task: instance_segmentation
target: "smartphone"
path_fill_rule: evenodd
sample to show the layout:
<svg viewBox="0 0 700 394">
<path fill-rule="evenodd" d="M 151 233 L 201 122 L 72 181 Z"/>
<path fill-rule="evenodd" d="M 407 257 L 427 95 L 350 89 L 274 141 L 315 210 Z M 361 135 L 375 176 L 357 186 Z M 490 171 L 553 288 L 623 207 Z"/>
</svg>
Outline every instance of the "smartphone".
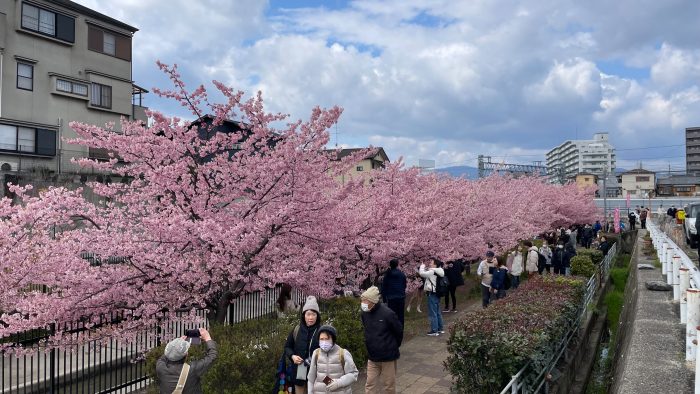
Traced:
<svg viewBox="0 0 700 394">
<path fill-rule="evenodd" d="M 328 376 L 327 376 L 323 379 L 323 383 L 326 385 L 329 385 L 333 380 Z"/>
<path fill-rule="evenodd" d="M 185 335 L 192 345 L 197 345 L 201 343 L 200 332 L 198 329 L 193 329 L 191 330 L 186 330 L 186 331 Z"/>
</svg>

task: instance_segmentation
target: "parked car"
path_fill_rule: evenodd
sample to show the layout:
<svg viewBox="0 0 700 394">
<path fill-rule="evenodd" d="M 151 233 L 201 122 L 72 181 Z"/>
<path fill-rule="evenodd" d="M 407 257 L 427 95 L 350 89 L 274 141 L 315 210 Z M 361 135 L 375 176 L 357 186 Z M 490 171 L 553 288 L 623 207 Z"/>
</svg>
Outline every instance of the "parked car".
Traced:
<svg viewBox="0 0 700 394">
<path fill-rule="evenodd" d="M 698 233 L 696 226 L 696 216 L 700 210 L 700 202 L 696 202 L 688 205 L 685 210 L 686 214 L 684 222 L 684 230 L 686 242 L 688 243 L 691 248 L 695 248 L 697 245 L 699 240 Z"/>
</svg>

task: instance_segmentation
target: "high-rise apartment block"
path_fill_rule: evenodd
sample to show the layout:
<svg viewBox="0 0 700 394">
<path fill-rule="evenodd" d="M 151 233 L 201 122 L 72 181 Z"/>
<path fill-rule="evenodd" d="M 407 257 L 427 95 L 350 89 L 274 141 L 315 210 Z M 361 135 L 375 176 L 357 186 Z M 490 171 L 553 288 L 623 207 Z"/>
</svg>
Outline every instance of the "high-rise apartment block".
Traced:
<svg viewBox="0 0 700 394">
<path fill-rule="evenodd" d="M 574 179 L 578 173 L 588 173 L 598 175 L 602 175 L 606 172 L 613 173 L 616 166 L 616 159 L 614 147 L 608 142 L 608 133 L 596 133 L 592 140 L 570 140 L 566 141 L 546 154 L 547 168 L 547 174 L 550 180 L 555 183 L 565 183 Z"/>
<path fill-rule="evenodd" d="M 82 170 L 70 161 L 72 157 L 106 158 L 106 153 L 64 143 L 64 138 L 76 138 L 68 123 L 76 121 L 102 126 L 114 121 L 116 133 L 120 131 L 120 118 L 146 120 L 145 109 L 140 103 L 141 94 L 147 92 L 134 84 L 132 72 L 132 38 L 137 29 L 129 25 L 68 0 L 0 0 L 0 171 L 23 171 L 40 168 L 48 173 L 78 173 Z"/>
<path fill-rule="evenodd" d="M 685 129 L 686 135 L 686 173 L 689 175 L 700 176 L 700 127 L 690 127 Z"/>
</svg>

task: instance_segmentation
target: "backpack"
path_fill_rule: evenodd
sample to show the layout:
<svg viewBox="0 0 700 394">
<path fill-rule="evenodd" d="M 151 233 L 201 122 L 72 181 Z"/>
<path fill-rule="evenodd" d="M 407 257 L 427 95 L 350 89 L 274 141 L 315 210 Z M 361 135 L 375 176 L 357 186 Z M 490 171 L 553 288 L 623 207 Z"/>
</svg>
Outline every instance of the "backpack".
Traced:
<svg viewBox="0 0 700 394">
<path fill-rule="evenodd" d="M 506 273 L 504 281 L 503 288 L 504 290 L 508 290 L 510 289 L 512 284 L 511 279 L 511 277 L 509 273 Z"/>
<path fill-rule="evenodd" d="M 542 253 L 538 252 L 538 267 L 545 267 L 547 259 L 546 258 Z"/>
<path fill-rule="evenodd" d="M 448 294 L 449 281 L 446 276 L 442 276 L 442 277 L 436 274 L 436 282 L 434 288 L 434 292 L 435 292 L 437 296 L 442 297 Z"/>
</svg>

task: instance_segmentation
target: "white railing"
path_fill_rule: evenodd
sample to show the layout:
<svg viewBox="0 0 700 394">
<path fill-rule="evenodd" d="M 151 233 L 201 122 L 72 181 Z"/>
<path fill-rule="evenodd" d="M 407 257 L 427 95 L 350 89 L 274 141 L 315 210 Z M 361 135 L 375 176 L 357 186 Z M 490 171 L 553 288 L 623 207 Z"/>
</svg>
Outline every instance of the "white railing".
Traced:
<svg viewBox="0 0 700 394">
<path fill-rule="evenodd" d="M 686 325 L 686 362 L 695 363 L 695 394 L 700 394 L 700 362 L 696 362 L 696 356 L 698 344 L 698 330 L 700 323 L 700 272 L 695 264 L 681 248 L 653 221 L 648 221 L 647 226 L 658 257 L 662 265 L 662 274 L 666 276 L 667 283 L 673 285 L 674 302 L 679 302 L 680 314 L 680 322 Z"/>
<path fill-rule="evenodd" d="M 588 311 L 588 305 L 592 302 L 597 291 L 602 283 L 607 280 L 611 265 L 617 253 L 618 241 L 609 250 L 607 254 L 587 283 L 584 297 L 579 309 L 578 317 L 558 343 L 556 343 L 552 357 L 548 361 L 545 367 L 540 369 L 534 369 L 532 362 L 528 362 L 523 368 L 514 375 L 506 386 L 502 389 L 501 394 L 530 393 L 538 393 L 548 379 L 552 371 L 568 347 L 570 342 L 578 333 L 580 327 Z"/>
</svg>

